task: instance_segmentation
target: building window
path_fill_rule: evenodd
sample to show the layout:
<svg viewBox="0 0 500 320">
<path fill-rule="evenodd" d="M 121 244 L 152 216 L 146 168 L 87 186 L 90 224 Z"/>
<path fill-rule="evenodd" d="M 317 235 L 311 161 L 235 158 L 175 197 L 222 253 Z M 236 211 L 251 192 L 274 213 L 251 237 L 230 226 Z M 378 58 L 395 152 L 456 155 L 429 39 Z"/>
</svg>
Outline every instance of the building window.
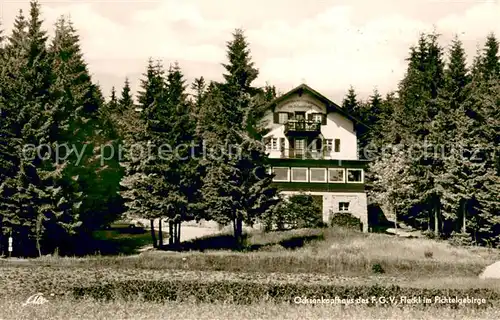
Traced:
<svg viewBox="0 0 500 320">
<path fill-rule="evenodd" d="M 326 151 L 329 152 L 331 152 L 333 149 L 333 140 L 331 139 L 326 139 L 325 142 Z"/>
<path fill-rule="evenodd" d="M 327 182 L 327 178 L 326 173 L 327 172 L 326 168 L 310 168 L 310 182 Z"/>
<path fill-rule="evenodd" d="M 286 112 L 279 112 L 279 124 L 283 124 L 287 122 L 288 120 L 288 113 Z"/>
<path fill-rule="evenodd" d="M 272 171 L 274 175 L 273 181 L 282 182 L 289 182 L 290 179 L 289 174 L 289 168 L 285 167 L 274 167 L 273 166 Z"/>
<path fill-rule="evenodd" d="M 303 139 L 295 139 L 294 142 L 294 157 L 297 158 L 301 158 L 304 156 L 305 148 L 305 140 Z"/>
<path fill-rule="evenodd" d="M 354 183 L 363 183 L 363 169 L 347 169 L 347 182 Z"/>
<path fill-rule="evenodd" d="M 292 168 L 291 170 L 292 174 L 291 181 L 294 182 L 308 182 L 308 168 Z"/>
<path fill-rule="evenodd" d="M 349 202 L 339 202 L 339 212 L 344 212 L 349 211 Z"/>
<path fill-rule="evenodd" d="M 335 139 L 334 150 L 336 152 L 340 152 L 340 139 Z"/>
<path fill-rule="evenodd" d="M 312 118 L 314 122 L 321 123 L 323 122 L 323 115 L 320 113 L 317 113 L 313 114 Z"/>
<path fill-rule="evenodd" d="M 295 139 L 295 149 L 300 150 L 304 150 L 305 148 L 305 140 L 303 139 Z"/>
<path fill-rule="evenodd" d="M 271 141 L 271 149 L 274 150 L 278 150 L 278 139 L 276 138 L 272 138 Z"/>
<path fill-rule="evenodd" d="M 329 182 L 334 183 L 343 183 L 345 182 L 344 169 L 342 168 L 330 168 L 329 170 L 328 168 L 329 174 Z"/>
</svg>

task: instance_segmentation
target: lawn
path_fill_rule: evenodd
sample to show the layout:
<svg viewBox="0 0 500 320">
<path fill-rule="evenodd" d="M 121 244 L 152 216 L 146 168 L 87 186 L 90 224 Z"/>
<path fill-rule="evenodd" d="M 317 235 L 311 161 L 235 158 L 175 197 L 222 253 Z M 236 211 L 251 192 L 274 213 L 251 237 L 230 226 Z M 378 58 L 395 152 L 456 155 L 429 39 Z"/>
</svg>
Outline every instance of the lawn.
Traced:
<svg viewBox="0 0 500 320">
<path fill-rule="evenodd" d="M 119 268 L 163 269 L 242 272 L 287 273 L 303 273 L 337 275 L 358 277 L 373 275 L 373 266 L 379 264 L 385 275 L 414 279 L 446 277 L 477 277 L 484 267 L 500 259 L 500 250 L 481 248 L 466 248 L 454 247 L 445 242 L 426 239 L 405 239 L 382 234 L 364 234 L 353 230 L 333 229 L 308 229 L 268 233 L 255 232 L 247 236 L 246 243 L 247 251 L 241 252 L 234 251 L 234 242 L 230 235 L 223 235 L 208 236 L 183 243 L 183 252 L 175 252 L 161 251 L 145 252 L 140 255 L 103 257 L 97 256 L 82 258 L 55 258 L 31 259 L 26 262 L 31 265 L 72 266 L 88 267 L 109 266 Z M 147 238 L 146 233 L 138 238 Z M 128 236 L 119 241 L 128 241 Z M 203 252 L 194 250 L 200 248 Z"/>
<path fill-rule="evenodd" d="M 107 314 L 116 314 L 120 318 L 157 318 L 166 315 L 187 315 L 191 318 L 230 318 L 239 314 L 244 318 L 303 318 L 425 318 L 448 318 L 457 315 L 479 318 L 494 318 L 493 309 L 500 307 L 500 281 L 480 281 L 477 276 L 489 264 L 500 259 L 500 251 L 483 248 L 466 248 L 454 247 L 445 242 L 426 239 L 404 239 L 382 234 L 365 234 L 354 231 L 334 228 L 330 229 L 308 229 L 268 233 L 254 232 L 246 236 L 244 252 L 236 252 L 231 236 L 222 234 L 184 242 L 180 252 L 155 251 L 125 256 L 96 256 L 81 258 L 46 257 L 35 259 L 22 259 L 1 260 L 0 301 L 4 301 L 3 312 L 11 312 L 0 318 L 15 318 L 15 302 L 12 297 L 23 299 L 41 291 L 50 301 L 40 306 L 28 306 L 19 311 L 19 318 L 31 318 L 29 312 L 36 309 L 36 317 L 53 313 L 55 318 L 66 318 L 69 308 L 76 311 L 72 319 L 105 318 Z M 299 305 L 292 303 L 297 295 L 312 298 L 352 298 L 417 296 L 432 299 L 436 296 L 481 298 L 488 302 L 480 306 L 474 305 L 441 304 L 394 306 L 353 305 L 342 307 L 338 305 Z M 106 231 L 116 242 L 131 241 L 129 236 Z M 91 298 L 106 297 L 106 301 L 96 300 Z M 82 309 L 82 317 L 77 317 L 78 311 Z M 450 311 L 445 308 L 458 307 Z"/>
</svg>

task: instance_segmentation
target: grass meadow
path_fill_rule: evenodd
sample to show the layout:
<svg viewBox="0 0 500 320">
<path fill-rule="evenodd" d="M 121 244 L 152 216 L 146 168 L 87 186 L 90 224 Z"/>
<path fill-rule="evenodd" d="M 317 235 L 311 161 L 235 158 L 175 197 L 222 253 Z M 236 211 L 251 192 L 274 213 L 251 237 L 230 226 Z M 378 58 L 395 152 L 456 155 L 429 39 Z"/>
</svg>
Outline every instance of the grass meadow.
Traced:
<svg viewBox="0 0 500 320">
<path fill-rule="evenodd" d="M 178 252 L 162 251 L 150 251 L 139 254 L 114 256 L 66 257 L 45 257 L 34 259 L 0 259 L 0 319 L 156 319 L 163 318 L 198 319 L 231 319 L 237 317 L 245 319 L 287 318 L 292 319 L 316 319 L 331 318 L 354 319 L 364 318 L 405 319 L 499 319 L 500 281 L 478 279 L 478 275 L 488 265 L 500 259 L 500 252 L 495 249 L 455 247 L 446 242 L 426 239 L 404 239 L 382 234 L 367 234 L 339 228 L 309 229 L 268 233 L 254 232 L 246 235 L 244 252 L 232 250 L 233 245 L 231 236 L 222 234 L 185 242 Z M 436 296 L 485 299 L 486 303 L 402 303 L 399 299 L 404 296 L 432 299 Z M 333 299 L 375 299 L 378 303 L 315 303 L 296 303 L 296 297 Z M 40 291 L 48 301 L 44 304 L 21 306 L 28 297 Z M 388 300 L 392 297 L 396 302 L 381 304 L 380 297 Z M 136 237 L 144 244 L 144 237 Z"/>
</svg>

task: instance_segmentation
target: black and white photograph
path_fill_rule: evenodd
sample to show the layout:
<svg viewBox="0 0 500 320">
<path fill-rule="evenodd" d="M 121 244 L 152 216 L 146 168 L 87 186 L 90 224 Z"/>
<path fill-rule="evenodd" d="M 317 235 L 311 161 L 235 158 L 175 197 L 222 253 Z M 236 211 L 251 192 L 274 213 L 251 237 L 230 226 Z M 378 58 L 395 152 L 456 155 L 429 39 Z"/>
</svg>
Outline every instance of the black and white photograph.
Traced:
<svg viewBox="0 0 500 320">
<path fill-rule="evenodd" d="M 500 0 L 252 0 L 0 0 L 0 320 L 276 319 L 500 319 Z"/>
</svg>

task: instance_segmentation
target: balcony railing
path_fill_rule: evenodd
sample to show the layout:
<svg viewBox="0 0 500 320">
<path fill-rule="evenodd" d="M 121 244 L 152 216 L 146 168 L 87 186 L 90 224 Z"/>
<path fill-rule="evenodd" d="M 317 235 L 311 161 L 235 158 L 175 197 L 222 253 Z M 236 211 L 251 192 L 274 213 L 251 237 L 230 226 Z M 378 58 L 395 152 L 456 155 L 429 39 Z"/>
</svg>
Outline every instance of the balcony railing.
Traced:
<svg viewBox="0 0 500 320">
<path fill-rule="evenodd" d="M 285 124 L 285 126 L 284 130 L 285 134 L 290 133 L 320 133 L 321 129 L 321 123 L 316 121 L 308 120 L 288 120 Z"/>
<path fill-rule="evenodd" d="M 312 150 L 298 149 L 297 148 L 293 149 L 281 149 L 280 156 L 281 154 L 281 158 L 302 159 L 325 159 L 330 157 L 331 155 L 331 150 L 328 150 L 326 147 L 321 150 L 321 149 Z"/>
</svg>

